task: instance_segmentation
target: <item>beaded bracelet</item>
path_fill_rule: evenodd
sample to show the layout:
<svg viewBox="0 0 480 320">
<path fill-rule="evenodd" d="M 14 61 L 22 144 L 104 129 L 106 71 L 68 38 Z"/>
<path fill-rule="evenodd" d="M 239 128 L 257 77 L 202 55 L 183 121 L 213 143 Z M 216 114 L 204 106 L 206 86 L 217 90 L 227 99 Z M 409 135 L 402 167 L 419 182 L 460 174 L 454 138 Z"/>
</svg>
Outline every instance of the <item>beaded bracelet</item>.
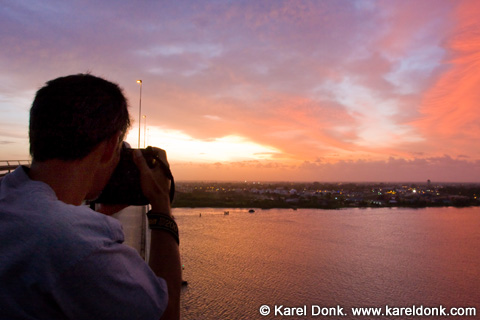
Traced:
<svg viewBox="0 0 480 320">
<path fill-rule="evenodd" d="M 161 230 L 166 231 L 171 234 L 177 243 L 179 245 L 179 236 L 178 227 L 174 219 L 169 216 L 165 214 L 157 213 L 150 211 L 147 214 L 149 228 L 152 230 Z"/>
</svg>

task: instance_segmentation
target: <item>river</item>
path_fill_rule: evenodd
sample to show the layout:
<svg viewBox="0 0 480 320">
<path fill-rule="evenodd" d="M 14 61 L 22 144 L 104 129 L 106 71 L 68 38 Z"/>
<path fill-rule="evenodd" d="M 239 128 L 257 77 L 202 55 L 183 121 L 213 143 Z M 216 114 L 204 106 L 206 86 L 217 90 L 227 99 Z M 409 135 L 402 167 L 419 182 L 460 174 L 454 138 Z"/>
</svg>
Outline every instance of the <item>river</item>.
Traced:
<svg viewBox="0 0 480 320">
<path fill-rule="evenodd" d="M 438 317 L 407 316 L 391 317 L 386 308 L 417 307 L 425 308 L 424 313 L 441 305 L 449 312 L 450 308 L 471 307 L 480 312 L 480 208 L 370 209 L 317 210 L 313 209 L 289 210 L 285 209 L 257 210 L 253 214 L 244 209 L 192 209 L 178 208 L 173 210 L 180 230 L 183 277 L 189 284 L 182 291 L 182 319 L 402 319 L 433 319 Z M 374 317 L 361 317 L 352 315 L 351 307 L 369 307 L 382 308 L 382 315 Z M 328 311 L 336 317 L 323 316 L 319 313 Z M 298 311 L 296 316 L 285 315 L 292 310 Z M 259 314 L 262 306 L 262 312 L 271 311 L 266 317 Z M 301 315 L 302 309 L 306 309 L 306 315 Z M 478 317 L 461 317 L 466 320 Z"/>
</svg>

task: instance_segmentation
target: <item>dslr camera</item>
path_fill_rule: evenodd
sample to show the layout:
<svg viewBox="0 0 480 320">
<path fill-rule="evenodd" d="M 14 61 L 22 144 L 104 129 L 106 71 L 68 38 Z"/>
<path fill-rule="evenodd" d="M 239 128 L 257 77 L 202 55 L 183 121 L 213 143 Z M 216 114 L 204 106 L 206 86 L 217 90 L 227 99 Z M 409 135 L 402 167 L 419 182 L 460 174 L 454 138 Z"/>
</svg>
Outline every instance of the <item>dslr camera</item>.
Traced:
<svg viewBox="0 0 480 320">
<path fill-rule="evenodd" d="M 134 149 L 130 148 L 124 141 L 121 151 L 120 160 L 109 181 L 98 198 L 93 202 L 104 204 L 114 204 L 145 205 L 150 203 L 143 193 L 140 182 L 140 172 L 133 160 L 133 153 Z M 175 187 L 173 176 L 169 168 L 158 156 L 154 148 L 148 147 L 144 149 L 140 149 L 149 167 L 152 169 L 158 166 L 163 170 L 166 177 L 171 180 L 170 191 L 170 201 L 173 202 Z"/>
</svg>

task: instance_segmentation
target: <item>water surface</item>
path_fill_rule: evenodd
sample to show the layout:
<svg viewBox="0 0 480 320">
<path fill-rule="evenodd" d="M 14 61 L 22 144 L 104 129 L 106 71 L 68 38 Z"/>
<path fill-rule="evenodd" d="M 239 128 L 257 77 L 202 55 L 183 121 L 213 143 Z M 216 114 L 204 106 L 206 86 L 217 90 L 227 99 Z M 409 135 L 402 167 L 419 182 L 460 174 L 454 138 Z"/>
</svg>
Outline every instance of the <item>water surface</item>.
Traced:
<svg viewBox="0 0 480 320">
<path fill-rule="evenodd" d="M 309 209 L 289 210 L 285 209 L 257 210 L 253 215 L 242 209 L 180 209 L 174 210 L 181 234 L 181 253 L 185 279 L 189 284 L 182 292 L 182 319 L 279 319 L 283 317 L 261 316 L 258 308 L 263 305 L 306 306 L 317 305 L 330 307 L 340 305 L 348 311 L 349 307 L 417 306 L 476 307 L 480 312 L 480 208 L 372 209 L 317 210 Z M 364 319 L 347 315 L 341 319 Z M 229 210 L 229 215 L 224 215 L 225 210 Z M 304 319 L 312 317 L 292 317 Z"/>
</svg>

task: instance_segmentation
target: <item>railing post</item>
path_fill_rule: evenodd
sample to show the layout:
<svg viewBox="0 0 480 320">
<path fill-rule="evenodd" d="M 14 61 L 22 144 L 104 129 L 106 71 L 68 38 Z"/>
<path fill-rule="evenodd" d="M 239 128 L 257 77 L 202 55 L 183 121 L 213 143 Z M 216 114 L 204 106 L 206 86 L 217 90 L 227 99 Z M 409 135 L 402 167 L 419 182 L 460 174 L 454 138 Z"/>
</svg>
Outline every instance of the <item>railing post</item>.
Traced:
<svg viewBox="0 0 480 320">
<path fill-rule="evenodd" d="M 0 177 L 2 177 L 9 173 L 13 171 L 18 167 L 22 165 L 22 162 L 24 162 L 26 166 L 30 166 L 31 163 L 30 160 L 0 160 Z"/>
</svg>

